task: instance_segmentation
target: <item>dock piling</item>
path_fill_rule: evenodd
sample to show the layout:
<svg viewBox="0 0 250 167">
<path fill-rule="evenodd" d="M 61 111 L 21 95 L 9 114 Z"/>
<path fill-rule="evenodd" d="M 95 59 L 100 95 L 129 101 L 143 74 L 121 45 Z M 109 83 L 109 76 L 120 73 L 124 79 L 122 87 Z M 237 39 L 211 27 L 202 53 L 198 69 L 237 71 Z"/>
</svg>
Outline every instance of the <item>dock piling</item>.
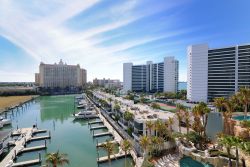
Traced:
<svg viewBox="0 0 250 167">
<path fill-rule="evenodd" d="M 39 162 L 41 162 L 41 153 L 39 151 Z"/>
<path fill-rule="evenodd" d="M 47 147 L 47 143 L 45 139 L 45 147 Z"/>
</svg>

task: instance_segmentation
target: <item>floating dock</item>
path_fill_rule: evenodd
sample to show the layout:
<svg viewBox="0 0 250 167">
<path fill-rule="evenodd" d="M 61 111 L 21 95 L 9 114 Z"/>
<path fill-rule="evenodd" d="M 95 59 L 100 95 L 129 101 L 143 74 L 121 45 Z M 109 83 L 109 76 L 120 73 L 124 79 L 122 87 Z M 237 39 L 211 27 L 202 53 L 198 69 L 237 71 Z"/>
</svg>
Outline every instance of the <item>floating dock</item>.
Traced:
<svg viewBox="0 0 250 167">
<path fill-rule="evenodd" d="M 47 145 L 39 145 L 41 146 L 27 147 L 25 148 L 20 151 L 19 154 L 21 154 L 25 152 L 30 152 L 40 150 L 48 148 L 45 146 Z"/>
<path fill-rule="evenodd" d="M 93 137 L 97 137 L 106 136 L 108 135 L 111 136 L 113 134 L 110 132 L 105 132 L 101 133 L 93 134 Z"/>
<path fill-rule="evenodd" d="M 102 125 L 103 126 L 90 127 L 90 131 L 91 130 L 103 129 L 108 128 L 106 126 Z"/>
<path fill-rule="evenodd" d="M 42 163 L 41 162 L 41 160 L 39 159 L 33 159 L 35 160 L 31 160 L 20 162 L 15 163 L 11 166 L 14 167 L 19 167 L 28 166 L 38 164 Z"/>
<path fill-rule="evenodd" d="M 52 137 L 49 135 L 47 136 L 42 136 L 36 137 L 32 137 L 27 141 L 31 142 L 30 141 L 42 140 L 46 139 L 50 139 Z"/>
<path fill-rule="evenodd" d="M 110 160 L 117 159 L 125 157 L 125 153 L 123 152 L 119 153 L 111 155 L 110 156 Z M 97 162 L 100 163 L 108 161 L 108 156 L 103 156 L 105 157 L 101 157 L 97 158 Z"/>
<path fill-rule="evenodd" d="M 89 125 L 94 124 L 98 124 L 102 123 L 103 125 L 103 121 L 99 120 L 97 121 L 92 121 L 88 123 Z"/>
<path fill-rule="evenodd" d="M 23 129 L 19 129 L 13 132 L 12 135 L 16 136 L 20 135 L 19 139 L 15 141 L 9 142 L 13 145 L 15 145 L 13 149 L 10 150 L 10 151 L 0 163 L 0 166 L 3 167 L 9 164 L 15 160 L 17 155 L 22 153 L 25 152 L 38 150 L 45 149 L 46 147 L 46 142 L 45 140 L 45 145 L 32 147 L 25 148 L 26 143 L 31 141 L 34 140 L 38 140 L 47 139 L 51 137 L 49 133 L 49 136 L 33 137 L 33 133 L 42 133 L 48 131 L 46 130 L 40 130 L 32 128 L 21 128 Z M 22 166 L 28 166 L 41 163 L 41 158 L 39 153 L 39 158 L 34 160 L 30 160 L 22 162 L 15 163 L 12 165 L 13 167 Z"/>
</svg>

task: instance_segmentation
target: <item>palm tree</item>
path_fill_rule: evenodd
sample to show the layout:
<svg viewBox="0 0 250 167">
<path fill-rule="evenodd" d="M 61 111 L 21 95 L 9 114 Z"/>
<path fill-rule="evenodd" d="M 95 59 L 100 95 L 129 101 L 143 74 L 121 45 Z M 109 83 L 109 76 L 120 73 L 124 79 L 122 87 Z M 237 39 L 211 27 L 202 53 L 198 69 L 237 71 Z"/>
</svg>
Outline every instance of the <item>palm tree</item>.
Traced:
<svg viewBox="0 0 250 167">
<path fill-rule="evenodd" d="M 150 141 L 148 137 L 146 136 L 141 136 L 139 140 L 139 143 L 140 145 L 143 149 L 144 153 L 144 157 L 148 156 L 147 155 L 148 147 L 150 145 Z"/>
<path fill-rule="evenodd" d="M 232 136 L 231 138 L 233 145 L 234 147 L 235 145 L 236 153 L 236 167 L 239 167 L 239 153 L 238 148 L 241 147 L 242 143 L 242 140 L 238 137 Z"/>
<path fill-rule="evenodd" d="M 250 89 L 248 88 L 241 88 L 237 95 L 240 103 L 243 105 L 244 105 L 244 113 L 245 117 L 247 116 L 248 106 L 249 104 L 250 106 Z"/>
<path fill-rule="evenodd" d="M 187 129 L 187 134 L 189 134 L 190 122 L 190 116 L 189 111 L 185 111 L 184 113 L 185 117 L 185 121 Z"/>
<path fill-rule="evenodd" d="M 166 124 L 162 121 L 158 119 L 155 123 L 155 129 L 157 133 L 156 132 L 157 136 L 163 137 L 164 135 L 165 133 L 166 135 L 167 129 Z"/>
<path fill-rule="evenodd" d="M 182 105 L 178 103 L 176 105 L 176 114 L 178 121 L 179 131 L 181 134 L 181 126 L 182 116 L 183 118 L 182 109 L 183 111 L 185 107 Z"/>
<path fill-rule="evenodd" d="M 232 167 L 232 164 L 230 151 L 233 145 L 233 141 L 231 136 L 223 135 L 219 138 L 219 143 L 223 145 L 225 147 L 226 147 L 227 152 L 229 160 L 229 167 Z"/>
<path fill-rule="evenodd" d="M 168 124 L 170 128 L 170 133 L 171 135 L 173 131 L 172 126 L 174 122 L 173 118 L 171 117 L 169 117 L 168 120 Z"/>
<path fill-rule="evenodd" d="M 115 144 L 110 141 L 111 140 L 105 140 L 107 141 L 100 146 L 102 148 L 107 152 L 108 156 L 108 160 L 110 165 L 111 165 L 111 157 L 110 159 L 111 154 L 113 154 L 115 148 Z"/>
<path fill-rule="evenodd" d="M 69 160 L 67 158 L 67 154 L 62 154 L 58 152 L 60 151 L 55 152 L 57 153 L 50 153 L 46 154 L 46 162 L 47 164 L 51 164 L 53 167 L 57 167 L 58 165 L 61 166 L 66 165 L 64 164 L 69 164 Z"/>
<path fill-rule="evenodd" d="M 231 127 L 230 123 L 228 126 L 227 124 L 230 119 L 231 122 L 232 114 L 235 110 L 236 106 L 236 104 L 235 104 L 231 99 L 227 100 L 223 103 L 223 105 L 226 110 L 223 114 L 224 118 L 224 124 L 225 122 L 224 126 L 229 128 L 226 128 L 229 134 L 230 132 L 231 134 Z"/>
<path fill-rule="evenodd" d="M 126 159 L 127 153 L 131 150 L 132 146 L 131 142 L 128 140 L 123 140 L 122 144 L 121 142 L 121 147 L 122 149 L 125 153 L 125 167 L 126 167 Z"/>
<path fill-rule="evenodd" d="M 154 123 L 150 120 L 151 121 L 146 121 L 146 128 L 147 128 L 149 132 L 149 136 L 153 135 L 152 134 L 152 130 L 154 127 Z"/>
<path fill-rule="evenodd" d="M 225 103 L 225 98 L 223 97 L 217 97 L 219 98 L 214 98 L 214 104 L 219 111 L 220 112 L 222 112 L 223 106 L 224 101 Z"/>
</svg>

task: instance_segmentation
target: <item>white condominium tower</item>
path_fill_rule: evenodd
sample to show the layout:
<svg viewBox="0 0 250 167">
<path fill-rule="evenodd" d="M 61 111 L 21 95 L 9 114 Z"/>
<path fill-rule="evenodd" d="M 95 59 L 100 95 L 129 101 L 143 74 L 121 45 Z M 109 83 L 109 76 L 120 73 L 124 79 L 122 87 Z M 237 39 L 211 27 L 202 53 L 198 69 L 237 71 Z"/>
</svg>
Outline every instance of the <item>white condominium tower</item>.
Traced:
<svg viewBox="0 0 250 167">
<path fill-rule="evenodd" d="M 205 101 L 203 102 L 212 101 L 216 97 L 228 97 L 238 91 L 240 87 L 250 87 L 250 45 L 240 45 L 228 47 L 210 49 L 207 44 L 200 44 L 198 45 L 193 45 L 188 47 L 187 52 L 188 59 L 187 78 L 187 98 L 191 101 Z"/>
<path fill-rule="evenodd" d="M 61 61 L 57 64 L 45 64 L 41 62 L 39 68 L 39 73 L 35 73 L 35 82 L 37 86 L 48 88 L 48 87 L 53 88 L 60 87 L 58 88 L 75 87 L 80 87 L 86 84 L 86 80 L 87 74 L 85 69 L 81 69 L 79 64 L 77 65 L 68 65 L 60 60 Z"/>
<path fill-rule="evenodd" d="M 125 91 L 146 92 L 177 92 L 178 84 L 178 74 L 179 64 L 177 60 L 176 61 L 174 57 L 166 57 L 165 59 L 164 57 L 164 62 L 156 63 L 151 62 L 153 61 L 149 61 L 144 65 L 133 65 L 133 63 L 124 63 L 123 66 L 123 90 Z"/>
</svg>

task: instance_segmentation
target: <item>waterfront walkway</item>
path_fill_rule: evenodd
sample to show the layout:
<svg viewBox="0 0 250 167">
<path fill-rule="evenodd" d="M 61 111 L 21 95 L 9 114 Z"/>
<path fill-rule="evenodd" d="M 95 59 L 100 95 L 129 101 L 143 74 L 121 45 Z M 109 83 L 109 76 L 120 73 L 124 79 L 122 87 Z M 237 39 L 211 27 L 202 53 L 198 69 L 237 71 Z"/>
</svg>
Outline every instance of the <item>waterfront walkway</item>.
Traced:
<svg viewBox="0 0 250 167">
<path fill-rule="evenodd" d="M 125 139 L 129 139 L 132 143 L 133 141 L 133 140 L 130 136 L 126 134 L 126 132 L 118 126 L 116 122 L 111 119 L 106 112 L 102 110 L 95 106 L 95 109 L 99 112 L 98 116 L 99 114 L 100 119 L 103 123 L 113 135 L 115 140 L 116 140 L 120 145 L 124 138 Z M 143 162 L 143 157 L 139 157 L 137 156 L 137 152 L 133 149 L 130 150 L 130 155 L 131 155 L 135 163 L 135 166 L 137 167 L 141 167 Z M 95 103 L 92 100 L 87 97 L 87 98 L 90 102 Z"/>
</svg>

